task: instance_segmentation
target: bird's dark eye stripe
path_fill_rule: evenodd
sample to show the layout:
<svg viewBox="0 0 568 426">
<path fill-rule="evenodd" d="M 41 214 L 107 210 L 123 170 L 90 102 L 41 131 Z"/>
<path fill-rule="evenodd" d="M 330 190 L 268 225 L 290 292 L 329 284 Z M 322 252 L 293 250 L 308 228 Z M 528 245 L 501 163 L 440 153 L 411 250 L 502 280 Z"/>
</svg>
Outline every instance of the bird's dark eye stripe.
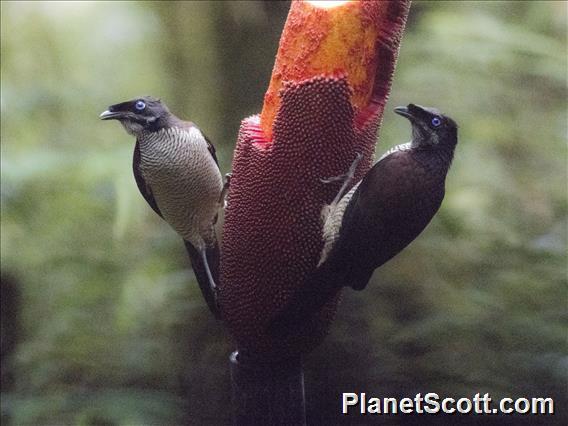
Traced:
<svg viewBox="0 0 568 426">
<path fill-rule="evenodd" d="M 144 110 L 146 106 L 145 102 L 141 100 L 140 100 L 136 102 L 135 107 L 138 110 Z"/>
<path fill-rule="evenodd" d="M 441 121 L 439 117 L 433 117 L 431 121 L 432 125 L 436 127 L 440 125 L 441 123 Z"/>
</svg>

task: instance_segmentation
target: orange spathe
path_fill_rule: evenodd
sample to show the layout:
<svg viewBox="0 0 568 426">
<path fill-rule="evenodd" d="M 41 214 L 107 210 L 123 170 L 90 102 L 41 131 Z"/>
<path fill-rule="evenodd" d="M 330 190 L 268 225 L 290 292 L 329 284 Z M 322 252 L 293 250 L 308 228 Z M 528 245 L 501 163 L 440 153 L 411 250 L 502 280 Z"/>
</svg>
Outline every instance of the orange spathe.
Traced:
<svg viewBox="0 0 568 426">
<path fill-rule="evenodd" d="M 357 112 L 369 104 L 372 97 L 378 59 L 377 55 L 380 32 L 380 25 L 390 6 L 389 1 L 362 1 L 337 2 L 336 7 L 322 7 L 306 1 L 293 1 L 282 35 L 269 87 L 265 95 L 263 109 L 261 115 L 261 126 L 266 140 L 272 140 L 273 122 L 280 105 L 279 91 L 285 81 L 299 82 L 318 75 L 346 75 L 353 91 L 351 101 Z"/>
</svg>

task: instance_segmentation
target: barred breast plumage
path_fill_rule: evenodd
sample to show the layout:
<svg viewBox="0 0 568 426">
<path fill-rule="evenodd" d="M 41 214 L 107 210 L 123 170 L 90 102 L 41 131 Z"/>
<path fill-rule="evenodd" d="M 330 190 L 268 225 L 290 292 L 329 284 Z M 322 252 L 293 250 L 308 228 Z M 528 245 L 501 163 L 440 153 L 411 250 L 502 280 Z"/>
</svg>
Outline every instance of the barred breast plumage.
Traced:
<svg viewBox="0 0 568 426">
<path fill-rule="evenodd" d="M 140 153 L 140 169 L 148 185 L 165 220 L 187 241 L 193 244 L 198 250 L 211 244 L 214 240 L 213 227 L 211 221 L 219 207 L 219 196 L 223 186 L 221 174 L 207 146 L 206 140 L 196 127 L 183 128 L 179 127 L 170 127 L 154 132 L 145 132 L 139 135 Z"/>
<path fill-rule="evenodd" d="M 149 95 L 112 105 L 99 116 L 104 120 L 118 120 L 128 133 L 136 137 L 132 164 L 134 177 L 139 191 L 150 207 L 182 237 L 200 288 L 207 304 L 215 316 L 219 318 L 220 314 L 217 302 L 217 284 L 220 253 L 214 230 L 218 209 L 222 207 L 223 185 L 214 147 L 205 136 L 192 122 L 184 121 L 173 115 L 161 100 Z"/>
</svg>

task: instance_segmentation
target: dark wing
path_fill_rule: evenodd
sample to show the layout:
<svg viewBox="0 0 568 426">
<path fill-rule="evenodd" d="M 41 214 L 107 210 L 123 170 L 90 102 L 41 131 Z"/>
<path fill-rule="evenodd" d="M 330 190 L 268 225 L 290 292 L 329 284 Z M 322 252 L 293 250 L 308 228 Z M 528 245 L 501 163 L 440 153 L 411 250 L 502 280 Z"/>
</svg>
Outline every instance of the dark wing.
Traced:
<svg viewBox="0 0 568 426">
<path fill-rule="evenodd" d="M 192 127 L 196 127 L 200 132 L 203 136 L 207 144 L 208 151 L 209 151 L 212 157 L 217 165 L 218 167 L 218 161 L 215 148 L 208 137 L 192 122 L 190 121 L 185 121 L 179 120 L 177 125 L 181 126 L 183 128 L 188 129 Z"/>
<path fill-rule="evenodd" d="M 420 235 L 437 212 L 444 197 L 444 181 L 446 169 L 439 167 L 433 170 L 426 168 L 411 150 L 395 152 L 376 164 L 365 177 L 353 199 L 346 209 L 339 238 L 336 244 L 337 251 L 328 257 L 327 261 L 347 264 L 343 269 L 345 284 L 359 291 L 365 288 L 374 270 L 393 258 Z"/>
<path fill-rule="evenodd" d="M 207 144 L 208 151 L 209 151 L 214 160 L 218 167 L 218 161 L 215 148 L 208 137 L 202 132 L 201 132 L 204 137 Z"/>
<path fill-rule="evenodd" d="M 287 335 L 311 320 L 318 311 L 346 285 L 359 290 L 364 289 L 376 267 L 395 254 L 388 241 L 393 218 L 396 222 L 397 216 L 391 212 L 406 201 L 398 192 L 405 190 L 404 175 L 407 171 L 404 158 L 408 154 L 401 152 L 396 152 L 381 160 L 368 172 L 350 200 L 343 217 L 340 235 L 323 264 L 309 274 L 306 280 L 293 296 L 284 310 L 276 316 L 268 328 L 271 333 L 277 335 Z"/>
<path fill-rule="evenodd" d="M 413 203 L 416 198 L 416 189 L 410 176 L 414 173 L 415 164 L 408 151 L 396 151 L 381 160 L 367 173 L 346 209 L 343 219 L 339 238 L 325 262 L 342 266 L 337 278 L 344 281 L 336 284 L 351 287 L 359 291 L 365 288 L 374 270 L 393 257 L 407 245 L 408 233 L 412 233 L 416 221 L 412 220 L 415 210 Z"/>
<path fill-rule="evenodd" d="M 142 174 L 140 167 L 140 153 L 139 142 L 137 141 L 135 146 L 133 158 L 133 171 L 134 175 L 139 191 L 150 206 L 159 216 L 163 218 L 163 217 L 156 202 L 149 186 L 146 182 Z"/>
<path fill-rule="evenodd" d="M 216 152 L 215 148 L 209 139 L 204 133 L 200 131 L 204 138 L 207 144 L 208 151 L 209 151 L 217 166 L 218 167 L 219 167 L 218 160 L 216 156 Z M 220 199 L 220 203 L 223 203 L 224 197 L 223 192 L 221 192 Z M 214 219 L 213 224 L 216 224 L 218 219 L 218 215 L 216 214 Z"/>
<path fill-rule="evenodd" d="M 358 290 L 364 288 L 369 280 L 375 268 L 369 269 L 369 263 L 366 258 L 374 251 L 370 248 L 376 229 L 371 228 L 365 207 L 365 198 L 362 194 L 366 187 L 365 179 L 359 186 L 353 195 L 344 213 L 339 237 L 321 268 L 321 273 L 325 276 L 324 280 L 333 288 L 340 288 L 344 286 L 350 286 Z"/>
</svg>

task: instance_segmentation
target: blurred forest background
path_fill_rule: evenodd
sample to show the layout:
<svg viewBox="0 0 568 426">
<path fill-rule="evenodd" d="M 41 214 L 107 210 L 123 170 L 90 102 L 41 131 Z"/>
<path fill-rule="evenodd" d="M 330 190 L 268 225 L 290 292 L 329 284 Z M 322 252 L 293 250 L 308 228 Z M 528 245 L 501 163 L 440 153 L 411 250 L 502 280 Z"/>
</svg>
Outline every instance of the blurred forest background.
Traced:
<svg viewBox="0 0 568 426">
<path fill-rule="evenodd" d="M 117 123 L 101 122 L 97 117 L 108 105 L 144 94 L 162 97 L 176 114 L 196 121 L 216 144 L 222 172 L 229 172 L 240 119 L 260 111 L 288 6 L 288 2 L 2 2 L 1 19 L 1 210 L 1 400 L 2 425 L 102 425 L 231 424 L 228 355 L 235 348 L 221 325 L 212 319 L 200 296 L 179 237 L 149 209 L 139 194 L 131 172 L 132 140 Z M 367 292 L 346 292 L 330 337 L 306 361 L 306 387 L 309 424 L 376 422 L 379 418 L 341 418 L 340 392 L 364 392 L 378 396 L 408 396 L 427 391 L 459 397 L 488 392 L 494 397 L 554 397 L 557 410 L 567 406 L 568 350 L 566 116 L 567 75 L 566 2 L 415 2 L 412 8 L 376 153 L 409 139 L 409 123 L 392 113 L 392 107 L 411 102 L 440 107 L 460 124 L 460 140 L 443 207 L 425 233 L 405 251 L 375 274 Z M 527 424 L 566 424 L 565 412 L 550 418 L 525 418 Z M 384 420 L 397 424 L 409 421 L 401 416 Z"/>
</svg>

